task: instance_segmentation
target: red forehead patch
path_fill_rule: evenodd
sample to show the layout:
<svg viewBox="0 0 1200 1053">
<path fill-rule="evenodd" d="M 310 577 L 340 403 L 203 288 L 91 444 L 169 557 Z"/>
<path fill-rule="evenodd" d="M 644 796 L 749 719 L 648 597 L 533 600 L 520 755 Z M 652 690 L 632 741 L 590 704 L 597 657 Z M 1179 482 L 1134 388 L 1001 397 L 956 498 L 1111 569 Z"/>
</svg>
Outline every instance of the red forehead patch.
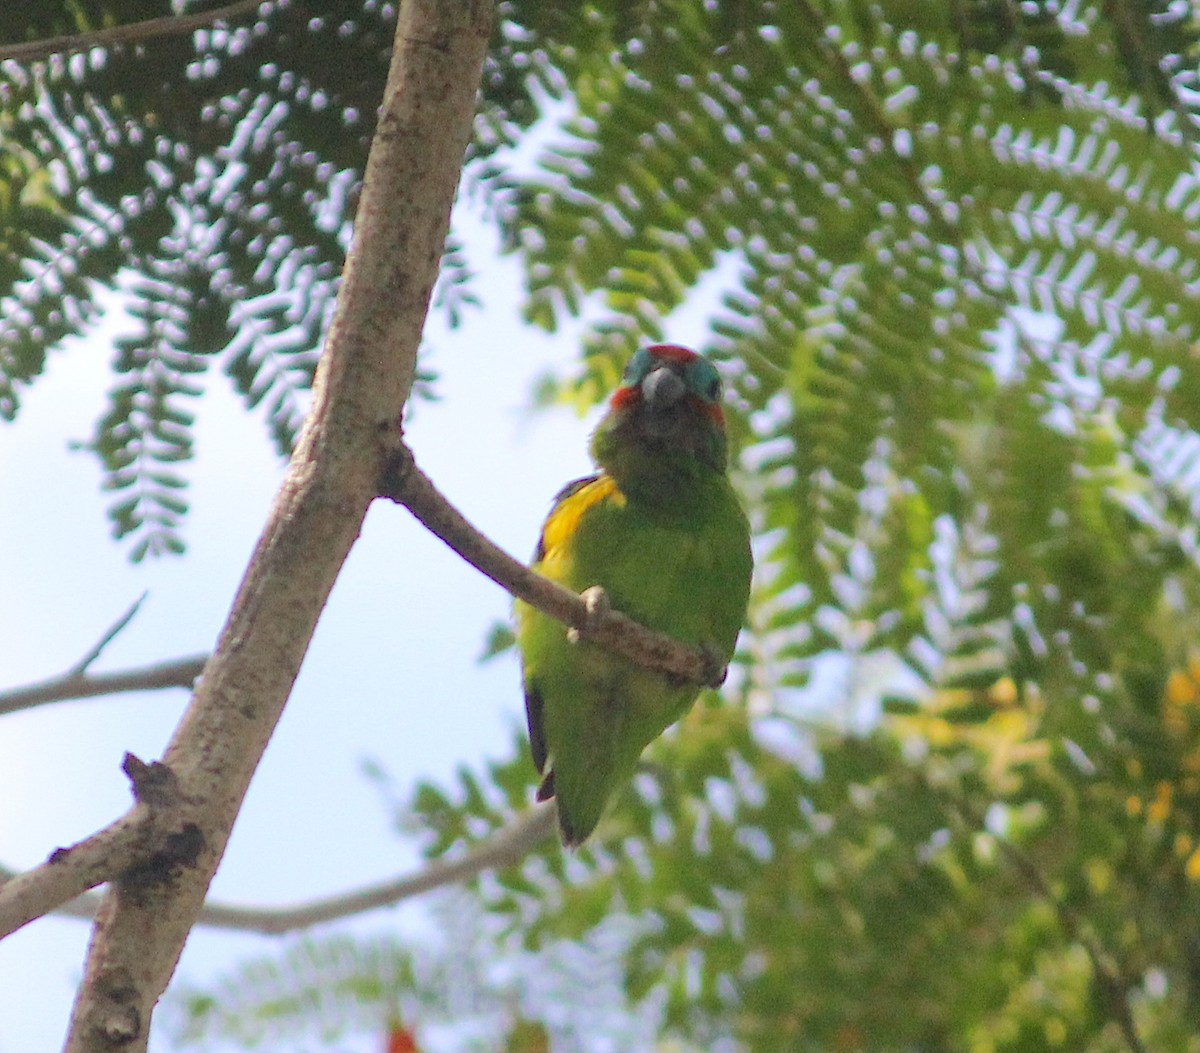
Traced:
<svg viewBox="0 0 1200 1053">
<path fill-rule="evenodd" d="M 699 357 L 696 352 L 680 345 L 668 344 L 657 344 L 648 346 L 646 350 L 657 358 L 665 359 L 683 364 L 690 363 Z"/>
</svg>

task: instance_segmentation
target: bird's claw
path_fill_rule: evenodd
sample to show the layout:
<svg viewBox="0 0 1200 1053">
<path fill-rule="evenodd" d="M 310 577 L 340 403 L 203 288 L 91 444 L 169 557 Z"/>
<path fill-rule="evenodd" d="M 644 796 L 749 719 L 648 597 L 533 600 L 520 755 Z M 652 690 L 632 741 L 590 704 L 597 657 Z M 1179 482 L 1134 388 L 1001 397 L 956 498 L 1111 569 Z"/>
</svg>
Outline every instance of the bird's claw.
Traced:
<svg viewBox="0 0 1200 1053">
<path fill-rule="evenodd" d="M 568 629 L 568 640 L 573 644 L 596 633 L 611 609 L 611 604 L 604 589 L 600 586 L 591 586 L 580 595 L 585 609 L 585 617 L 582 625 Z"/>
</svg>

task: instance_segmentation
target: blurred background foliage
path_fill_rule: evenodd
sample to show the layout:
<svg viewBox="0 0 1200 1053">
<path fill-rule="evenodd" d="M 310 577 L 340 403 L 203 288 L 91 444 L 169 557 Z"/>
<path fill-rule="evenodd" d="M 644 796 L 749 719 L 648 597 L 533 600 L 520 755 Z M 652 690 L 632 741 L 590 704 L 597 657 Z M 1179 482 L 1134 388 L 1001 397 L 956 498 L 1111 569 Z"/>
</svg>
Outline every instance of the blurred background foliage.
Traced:
<svg viewBox="0 0 1200 1053">
<path fill-rule="evenodd" d="M 1197 514 L 1200 510 L 1199 7 L 1188 0 L 599 0 L 576 5 L 502 0 L 465 179 L 526 269 L 529 323 L 551 328 L 580 311 L 596 320 L 576 367 L 546 381 L 541 394 L 589 407 L 606 394 L 634 346 L 667 336 L 677 308 L 707 311 L 741 449 L 736 476 L 756 530 L 756 590 L 732 682 L 665 736 L 588 847 L 568 857 L 553 843 L 458 894 L 452 916 L 473 918 L 470 969 L 455 950 L 315 939 L 175 1001 L 181 1042 L 415 1027 L 482 1016 L 488 1025 L 443 1036 L 444 1048 L 612 1050 L 620 1027 L 649 1028 L 662 1051 L 1200 1051 L 1200 672 Z M 110 405 L 91 442 L 114 493 L 113 521 L 136 557 L 180 549 L 191 427 L 206 370 L 224 373 L 286 451 L 297 429 L 343 255 L 387 58 L 395 5 L 372 0 L 266 1 L 228 26 L 0 67 L 0 412 L 11 419 L 57 343 L 93 318 L 102 288 L 129 296 L 140 327 L 118 347 Z M 421 786 L 399 812 L 403 831 L 421 830 L 431 858 L 453 855 L 490 836 L 529 804 L 533 773 L 519 738 L 508 757 L 446 786 Z M 0 7 L 0 41 L 11 44 L 170 14 L 168 3 L 58 0 Z M 452 239 L 438 300 L 452 314 L 472 303 L 469 248 Z M 626 1024 L 587 1016 L 597 959 L 621 973 Z M 512 167 L 510 149 L 534 128 L 548 144 L 531 170 Z"/>
</svg>

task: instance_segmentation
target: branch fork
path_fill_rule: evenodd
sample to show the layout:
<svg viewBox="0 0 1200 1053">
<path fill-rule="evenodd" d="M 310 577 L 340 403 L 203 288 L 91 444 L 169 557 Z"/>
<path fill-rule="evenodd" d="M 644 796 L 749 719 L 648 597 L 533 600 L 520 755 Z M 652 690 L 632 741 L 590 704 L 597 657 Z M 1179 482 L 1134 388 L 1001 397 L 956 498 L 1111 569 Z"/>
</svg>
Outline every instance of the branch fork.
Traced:
<svg viewBox="0 0 1200 1053">
<path fill-rule="evenodd" d="M 446 501 L 415 463 L 397 428 L 381 441 L 376 422 L 398 419 L 410 392 L 419 342 L 475 110 L 476 93 L 495 14 L 493 0 L 407 0 L 400 6 L 391 66 L 355 218 L 354 237 L 314 386 L 312 409 L 222 633 L 160 765 L 125 758 L 136 802 L 124 816 L 85 840 L 55 852 L 46 863 L 0 884 L 0 937 L 106 882 L 66 1042 L 66 1053 L 145 1053 L 153 1008 L 171 979 L 184 942 L 203 911 L 204 900 L 245 793 L 298 674 L 317 619 L 374 498 L 394 499 L 476 568 L 522 599 L 599 645 L 681 680 L 698 684 L 721 682 L 710 656 L 645 628 L 607 607 L 598 593 L 585 599 L 537 575 L 481 535 Z M 428 886 L 468 875 L 481 861 L 517 858 L 551 826 L 547 811 L 535 811 L 487 853 L 469 853 L 470 865 L 429 867 Z M 92 653 L 67 674 L 71 689 L 84 686 Z M 43 693 L 17 700 L 24 707 L 51 699 Z M 218 10 L 240 15 L 250 6 L 239 2 Z M 385 891 L 395 897 L 416 885 L 408 882 Z"/>
<path fill-rule="evenodd" d="M 184 818 L 185 803 L 173 772 L 161 762 L 147 763 L 128 753 L 122 766 L 129 779 L 136 804 L 125 816 L 73 846 L 56 848 L 44 863 L 0 884 L 0 939 L 102 883 L 112 882 L 130 890 L 145 889 L 172 879 L 180 869 L 193 866 L 205 844 L 198 826 Z"/>
<path fill-rule="evenodd" d="M 595 585 L 578 595 L 545 578 L 511 557 L 470 524 L 417 466 L 411 450 L 394 435 L 387 436 L 393 452 L 387 456 L 378 495 L 401 503 L 425 526 L 465 560 L 514 595 L 564 623 L 573 642 L 593 642 L 682 683 L 719 687 L 725 677 L 725 665 L 708 650 L 693 648 L 643 626 L 613 609 L 604 588 Z M 129 897 L 148 892 L 196 864 L 206 845 L 201 827 L 179 816 L 184 804 L 175 772 L 163 762 L 146 763 L 127 753 L 122 768 L 130 780 L 136 804 L 128 815 L 77 845 L 55 850 L 44 865 L 0 883 L 0 938 L 37 917 L 68 904 L 93 887 L 109 881 Z M 462 864 L 432 864 L 428 872 L 374 889 L 283 911 L 216 908 L 200 922 L 276 932 L 376 907 L 442 884 L 459 881 L 485 867 L 514 862 L 514 844 L 523 853 L 551 827 L 545 817 L 531 818 L 516 825 L 519 837 L 501 836 L 495 845 L 483 845 Z M 125 626 L 137 608 L 136 604 L 63 680 L 80 676 L 105 644 Z"/>
<path fill-rule="evenodd" d="M 81 658 L 62 674 L 24 687 L 0 692 L 0 716 L 51 703 L 126 692 L 178 687 L 192 687 L 207 661 L 207 655 L 199 655 L 116 672 L 93 674 L 89 670 L 106 648 L 130 623 L 140 609 L 148 594 L 144 592 Z"/>
</svg>

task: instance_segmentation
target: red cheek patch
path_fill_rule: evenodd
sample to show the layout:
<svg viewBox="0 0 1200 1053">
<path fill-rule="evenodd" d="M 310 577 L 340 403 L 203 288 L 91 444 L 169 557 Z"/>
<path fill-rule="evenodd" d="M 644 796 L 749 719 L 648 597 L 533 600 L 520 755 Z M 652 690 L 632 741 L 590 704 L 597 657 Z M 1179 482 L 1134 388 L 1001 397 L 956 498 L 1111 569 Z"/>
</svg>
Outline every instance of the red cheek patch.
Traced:
<svg viewBox="0 0 1200 1053">
<path fill-rule="evenodd" d="M 695 409 L 701 412 L 711 420 L 714 424 L 724 427 L 725 420 L 722 407 L 719 403 L 714 403 L 705 401 L 694 396 L 689 396 L 688 402 Z"/>
<path fill-rule="evenodd" d="M 630 407 L 639 401 L 641 396 L 640 389 L 635 386 L 625 386 L 617 389 L 611 398 L 610 403 L 611 407 L 615 409 L 622 409 Z"/>
</svg>

